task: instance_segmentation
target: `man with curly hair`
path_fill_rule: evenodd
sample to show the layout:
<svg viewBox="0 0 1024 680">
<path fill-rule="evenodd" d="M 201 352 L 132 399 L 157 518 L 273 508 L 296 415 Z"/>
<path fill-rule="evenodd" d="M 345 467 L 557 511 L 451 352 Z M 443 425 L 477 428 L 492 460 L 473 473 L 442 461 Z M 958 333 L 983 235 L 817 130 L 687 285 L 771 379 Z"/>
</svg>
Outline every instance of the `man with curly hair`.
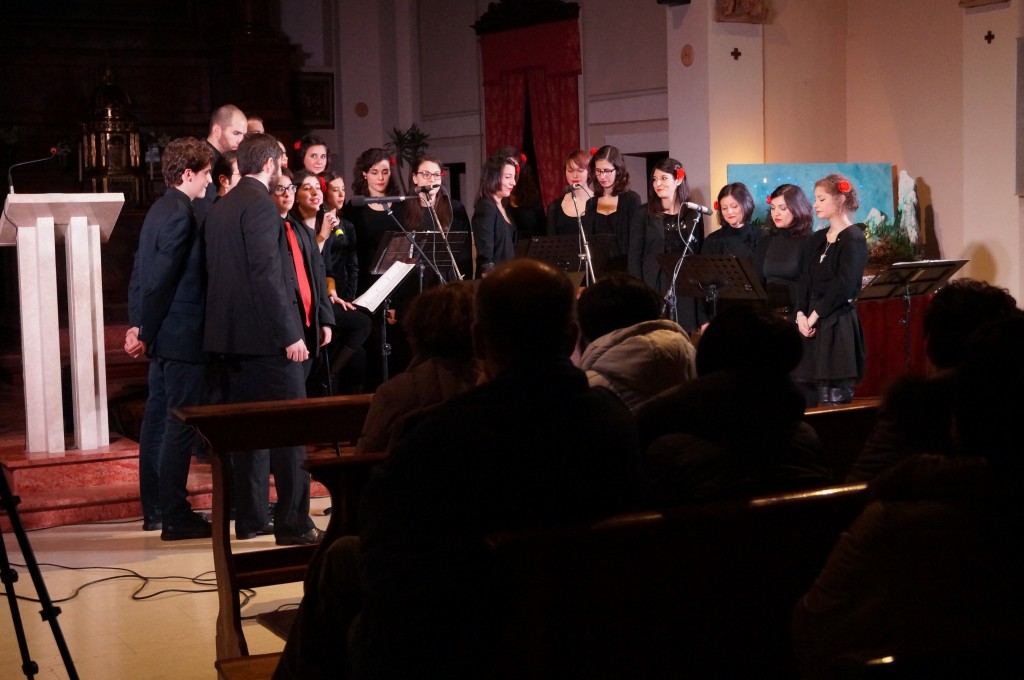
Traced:
<svg viewBox="0 0 1024 680">
<path fill-rule="evenodd" d="M 139 477 L 145 530 L 162 529 L 161 540 L 177 540 L 209 537 L 213 533 L 206 517 L 191 510 L 186 487 L 194 436 L 191 428 L 171 418 L 173 408 L 200 404 L 206 369 L 206 356 L 202 350 L 205 309 L 205 269 L 202 240 L 192 201 L 205 195 L 211 182 L 212 153 L 206 143 L 191 136 L 172 140 L 162 154 L 162 170 L 167 190 L 150 208 L 143 224 L 129 290 L 130 326 L 125 338 L 125 349 L 133 358 L 146 354 L 150 357 L 149 392 L 140 438 Z"/>
</svg>

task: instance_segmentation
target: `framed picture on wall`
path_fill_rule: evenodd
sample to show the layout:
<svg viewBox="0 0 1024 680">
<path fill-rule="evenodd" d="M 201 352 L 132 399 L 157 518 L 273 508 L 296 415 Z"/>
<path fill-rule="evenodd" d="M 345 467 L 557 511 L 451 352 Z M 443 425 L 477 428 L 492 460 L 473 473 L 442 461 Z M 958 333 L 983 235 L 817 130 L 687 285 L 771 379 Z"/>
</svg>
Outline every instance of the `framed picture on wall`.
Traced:
<svg viewBox="0 0 1024 680">
<path fill-rule="evenodd" d="M 296 116 L 301 125 L 307 128 L 324 129 L 331 129 L 335 128 L 334 109 L 334 74 L 318 72 L 298 72 L 294 77 L 295 89 L 294 98 Z"/>
</svg>

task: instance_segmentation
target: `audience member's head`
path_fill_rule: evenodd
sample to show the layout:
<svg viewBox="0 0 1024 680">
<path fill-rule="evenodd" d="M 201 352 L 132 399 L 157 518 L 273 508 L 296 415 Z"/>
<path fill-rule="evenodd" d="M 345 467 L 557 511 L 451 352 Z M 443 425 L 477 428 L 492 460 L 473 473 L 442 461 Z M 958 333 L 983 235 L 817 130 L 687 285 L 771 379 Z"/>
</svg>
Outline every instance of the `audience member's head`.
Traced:
<svg viewBox="0 0 1024 680">
<path fill-rule="evenodd" d="M 964 454 L 986 456 L 998 470 L 1012 471 L 1016 478 L 1008 481 L 1018 484 L 1024 481 L 1019 475 L 1024 469 L 1024 457 L 1021 452 L 1020 399 L 1020 387 L 1024 381 L 1024 313 L 1017 311 L 1012 315 L 979 327 L 965 344 L 963 355 L 957 370 L 957 388 L 954 395 L 954 431 Z"/>
<path fill-rule="evenodd" d="M 422 358 L 441 357 L 469 361 L 473 359 L 472 326 L 475 288 L 467 283 L 458 282 L 431 288 L 416 297 L 404 317 L 403 326 L 414 352 Z"/>
<path fill-rule="evenodd" d="M 727 308 L 718 314 L 703 333 L 697 347 L 696 367 L 699 376 L 722 370 L 732 370 L 766 372 L 785 375 L 791 372 L 798 364 L 802 355 L 801 338 L 794 325 L 781 317 L 743 305 L 735 305 Z"/>
<path fill-rule="evenodd" d="M 575 297 L 574 287 L 564 272 L 536 260 L 516 259 L 498 265 L 479 285 L 476 298 L 474 325 L 474 347 L 489 376 L 511 365 L 527 362 L 546 362 L 558 357 L 568 357 L 575 343 L 577 328 L 573 317 Z"/>
<path fill-rule="evenodd" d="M 577 303 L 577 315 L 583 340 L 587 344 L 610 332 L 659 318 L 662 306 L 662 301 L 659 295 L 639 279 L 621 272 L 613 272 L 597 281 L 582 292 Z"/>
<path fill-rule="evenodd" d="M 928 358 L 935 367 L 941 369 L 951 368 L 961 360 L 968 339 L 975 330 L 985 323 L 1000 320 L 1017 313 L 1016 300 L 1004 289 L 998 288 L 981 281 L 965 278 L 951 282 L 935 293 L 924 316 L 923 325 L 926 341 Z"/>
</svg>

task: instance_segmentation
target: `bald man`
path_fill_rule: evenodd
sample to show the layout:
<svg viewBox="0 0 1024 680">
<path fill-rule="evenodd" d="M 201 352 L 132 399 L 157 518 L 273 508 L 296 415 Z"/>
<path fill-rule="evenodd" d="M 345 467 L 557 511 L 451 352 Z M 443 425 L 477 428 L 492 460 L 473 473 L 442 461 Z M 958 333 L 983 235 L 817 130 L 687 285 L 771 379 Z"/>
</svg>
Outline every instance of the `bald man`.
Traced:
<svg viewBox="0 0 1024 680">
<path fill-rule="evenodd" d="M 482 677 L 494 649 L 495 611 L 488 607 L 494 588 L 480 555 L 483 536 L 495 531 L 586 520 L 616 513 L 632 506 L 638 478 L 638 444 L 633 418 L 619 399 L 605 388 L 589 388 L 586 375 L 568 360 L 577 334 L 574 312 L 575 289 L 565 274 L 543 263 L 522 259 L 499 264 L 479 285 L 474 316 L 474 343 L 488 382 L 439 406 L 410 427 L 364 490 L 361 509 L 361 539 L 340 539 L 328 549 L 322 568 L 308 575 L 306 594 L 275 679 L 340 677 L 339 670 L 348 666 L 354 677 Z M 346 634 L 356 614 L 360 614 L 352 646 L 346 646 Z"/>
<path fill-rule="evenodd" d="M 216 165 L 223 154 L 229 151 L 236 151 L 240 143 L 247 133 L 247 120 L 245 115 L 238 107 L 231 104 L 226 104 L 215 110 L 211 116 L 209 130 L 206 140 L 213 154 L 212 164 Z M 210 208 L 217 197 L 217 191 L 208 191 L 206 195 L 193 201 L 193 205 L 198 223 L 202 225 Z"/>
</svg>

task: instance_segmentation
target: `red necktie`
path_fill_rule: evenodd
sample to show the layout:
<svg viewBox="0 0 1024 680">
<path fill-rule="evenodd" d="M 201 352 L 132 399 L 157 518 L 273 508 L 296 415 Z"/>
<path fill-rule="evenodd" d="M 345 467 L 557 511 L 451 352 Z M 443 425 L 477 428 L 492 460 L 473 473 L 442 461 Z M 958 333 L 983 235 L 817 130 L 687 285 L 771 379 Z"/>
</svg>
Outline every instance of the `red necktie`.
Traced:
<svg viewBox="0 0 1024 680">
<path fill-rule="evenodd" d="M 307 275 L 303 258 L 297 238 L 291 226 L 290 222 L 286 219 L 284 221 L 289 248 L 291 252 L 296 273 L 300 295 L 304 307 L 305 323 L 307 327 L 311 325 L 311 304 L 312 296 L 311 289 Z"/>
</svg>

